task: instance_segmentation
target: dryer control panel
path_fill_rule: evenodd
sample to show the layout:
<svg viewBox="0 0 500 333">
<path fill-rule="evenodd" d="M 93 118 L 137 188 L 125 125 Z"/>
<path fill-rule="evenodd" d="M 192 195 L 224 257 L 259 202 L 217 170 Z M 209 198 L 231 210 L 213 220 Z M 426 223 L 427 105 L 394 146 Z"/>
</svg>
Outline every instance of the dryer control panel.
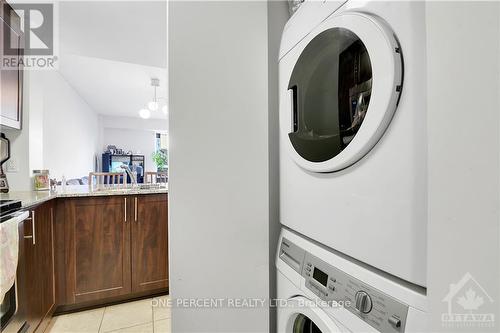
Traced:
<svg viewBox="0 0 500 333">
<path fill-rule="evenodd" d="M 402 303 L 390 296 L 374 288 L 326 263 L 320 259 L 309 253 L 305 252 L 304 262 L 301 274 L 305 279 L 306 287 L 331 306 L 343 306 L 357 316 L 376 329 L 381 332 L 404 332 L 408 310 L 408 305 Z"/>
</svg>

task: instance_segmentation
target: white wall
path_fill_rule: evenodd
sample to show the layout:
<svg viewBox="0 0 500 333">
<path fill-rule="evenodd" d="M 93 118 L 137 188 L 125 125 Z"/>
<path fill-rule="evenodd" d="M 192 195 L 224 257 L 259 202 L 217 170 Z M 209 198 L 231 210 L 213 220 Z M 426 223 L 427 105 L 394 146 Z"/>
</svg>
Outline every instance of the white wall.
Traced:
<svg viewBox="0 0 500 333">
<path fill-rule="evenodd" d="M 85 176 L 94 169 L 94 161 L 96 154 L 101 152 L 98 150 L 99 142 L 99 130 L 98 115 L 77 93 L 57 71 L 48 71 L 44 73 L 43 106 L 43 167 L 50 170 L 50 175 L 60 180 L 63 174 L 67 179 Z"/>
<path fill-rule="evenodd" d="M 169 2 L 169 50 L 170 150 L 169 217 L 170 229 L 170 290 L 173 298 L 267 298 L 269 294 L 269 173 L 268 54 L 267 5 L 266 1 L 244 2 L 173 2 Z M 173 332 L 265 332 L 269 330 L 269 308 L 215 308 L 214 309 L 173 308 Z"/>
<path fill-rule="evenodd" d="M 166 133 L 168 129 L 168 120 L 164 119 L 143 119 L 134 117 L 112 116 L 101 115 L 100 118 L 102 127 L 105 128 L 130 129 L 143 130 L 155 131 L 157 132 Z"/>
<path fill-rule="evenodd" d="M 500 4 L 496 2 L 431 2 L 427 2 L 428 97 L 429 173 L 429 208 L 428 293 L 430 301 L 431 326 L 428 331 L 449 331 L 474 332 L 485 331 L 498 332 L 500 313 L 499 309 L 500 293 L 500 228 L 499 224 L 500 178 Z M 484 302 L 476 311 L 471 309 L 470 313 L 496 313 L 495 327 L 467 326 L 459 323 L 446 328 L 441 321 L 441 314 L 447 312 L 447 305 L 443 301 L 452 283 L 457 283 L 467 271 L 473 276 L 493 299 L 491 304 L 476 286 L 472 286 Z M 460 312 L 467 312 L 455 304 Z"/>
<path fill-rule="evenodd" d="M 100 150 L 105 150 L 108 145 L 114 145 L 127 151 L 131 150 L 135 153 L 145 155 L 146 171 L 157 171 L 156 166 L 152 159 L 152 154 L 154 153 L 156 145 L 155 133 L 167 133 L 168 127 L 168 120 L 158 119 L 144 119 L 129 117 L 108 116 L 102 115 L 100 117 L 101 136 L 100 141 Z"/>
<path fill-rule="evenodd" d="M 11 190 L 30 190 L 32 186 L 31 176 L 29 149 L 30 141 L 29 136 L 30 118 L 30 114 L 29 110 L 31 105 L 30 100 L 30 86 L 33 79 L 30 72 L 26 72 L 23 77 L 23 84 L 24 88 L 23 101 L 22 131 L 9 129 L 2 126 L 2 131 L 10 141 L 11 156 L 9 161 L 3 165 L 4 172 L 6 173 L 7 179 Z M 11 162 L 15 166 L 15 171 L 9 172 L 8 166 Z"/>
<path fill-rule="evenodd" d="M 23 117 L 23 126 L 22 131 L 2 129 L 11 141 L 11 159 L 17 166 L 17 172 L 7 172 L 8 181 L 12 191 L 30 190 L 33 188 L 32 173 L 33 169 L 49 169 L 51 178 L 61 179 L 63 173 L 68 178 L 78 178 L 86 175 L 93 170 L 93 161 L 98 145 L 98 116 L 74 90 L 57 71 L 25 71 Z"/>
<path fill-rule="evenodd" d="M 103 128 L 103 146 L 111 145 L 115 145 L 119 148 L 123 149 L 127 151 L 131 150 L 134 154 L 143 155 L 145 156 L 145 171 L 156 171 L 156 166 L 151 158 L 155 150 L 155 139 L 156 131 L 113 128 Z M 139 118 L 137 121 L 140 122 Z"/>
</svg>

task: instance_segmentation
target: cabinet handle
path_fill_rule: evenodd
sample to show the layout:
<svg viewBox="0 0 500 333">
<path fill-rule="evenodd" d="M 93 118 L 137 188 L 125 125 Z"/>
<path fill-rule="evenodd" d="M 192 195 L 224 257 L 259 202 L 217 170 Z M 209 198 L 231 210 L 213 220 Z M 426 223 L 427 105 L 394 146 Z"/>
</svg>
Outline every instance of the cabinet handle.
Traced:
<svg viewBox="0 0 500 333">
<path fill-rule="evenodd" d="M 124 221 L 127 222 L 127 198 L 124 198 Z"/>
<path fill-rule="evenodd" d="M 31 213 L 32 217 L 27 218 L 26 220 L 31 220 L 32 222 L 32 235 L 26 236 L 24 236 L 24 239 L 32 239 L 32 244 L 34 245 L 36 244 L 35 229 L 35 212 L 34 209 Z"/>
<path fill-rule="evenodd" d="M 135 198 L 135 222 L 137 222 L 137 213 L 138 215 L 137 208 L 138 200 L 136 196 Z"/>
<path fill-rule="evenodd" d="M 36 238 L 35 234 L 36 228 L 36 223 L 35 212 L 33 209 L 32 214 L 32 221 L 33 225 L 32 229 L 33 233 L 32 231 L 33 237 L 33 245 L 37 244 L 36 243 Z"/>
</svg>

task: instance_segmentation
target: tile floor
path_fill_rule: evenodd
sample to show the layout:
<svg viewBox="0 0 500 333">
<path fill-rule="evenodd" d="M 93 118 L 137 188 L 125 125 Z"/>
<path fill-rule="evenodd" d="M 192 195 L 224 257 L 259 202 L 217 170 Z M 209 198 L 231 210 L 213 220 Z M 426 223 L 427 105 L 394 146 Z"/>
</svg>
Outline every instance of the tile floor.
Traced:
<svg viewBox="0 0 500 333">
<path fill-rule="evenodd" d="M 169 296 L 163 296 L 131 302 L 85 311 L 53 317 L 45 333 L 99 333 L 103 332 L 116 333 L 171 333 L 171 313 L 167 303 Z"/>
</svg>

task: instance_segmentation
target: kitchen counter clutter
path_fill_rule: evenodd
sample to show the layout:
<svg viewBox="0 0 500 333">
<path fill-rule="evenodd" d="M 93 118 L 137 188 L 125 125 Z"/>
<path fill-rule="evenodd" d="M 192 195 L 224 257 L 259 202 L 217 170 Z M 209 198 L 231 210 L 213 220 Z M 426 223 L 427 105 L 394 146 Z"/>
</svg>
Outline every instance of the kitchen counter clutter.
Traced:
<svg viewBox="0 0 500 333">
<path fill-rule="evenodd" d="M 22 207 L 25 208 L 40 204 L 49 200 L 57 198 L 84 197 L 105 196 L 128 195 L 157 194 L 168 193 L 168 186 L 158 187 L 152 187 L 148 188 L 146 184 L 140 184 L 136 187 L 112 188 L 114 187 L 96 189 L 92 189 L 87 185 L 80 185 L 66 186 L 66 188 L 58 187 L 56 191 L 12 191 L 8 193 L 0 193 L 0 199 L 5 200 L 22 200 Z"/>
</svg>

